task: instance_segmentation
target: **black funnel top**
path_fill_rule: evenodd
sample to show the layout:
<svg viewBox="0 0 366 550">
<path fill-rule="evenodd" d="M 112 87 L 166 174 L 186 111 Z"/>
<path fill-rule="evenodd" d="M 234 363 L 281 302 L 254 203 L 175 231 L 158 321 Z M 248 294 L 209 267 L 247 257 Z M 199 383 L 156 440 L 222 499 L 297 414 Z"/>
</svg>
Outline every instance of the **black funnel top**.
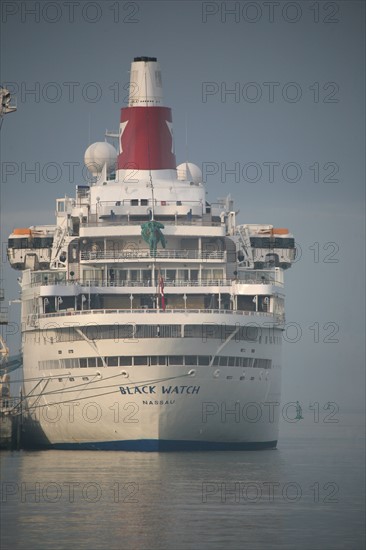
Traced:
<svg viewBox="0 0 366 550">
<path fill-rule="evenodd" d="M 140 57 L 136 57 L 134 58 L 134 62 L 140 62 L 138 61 L 147 62 L 156 62 L 157 60 L 157 58 L 155 57 L 149 57 L 144 56 Z"/>
</svg>

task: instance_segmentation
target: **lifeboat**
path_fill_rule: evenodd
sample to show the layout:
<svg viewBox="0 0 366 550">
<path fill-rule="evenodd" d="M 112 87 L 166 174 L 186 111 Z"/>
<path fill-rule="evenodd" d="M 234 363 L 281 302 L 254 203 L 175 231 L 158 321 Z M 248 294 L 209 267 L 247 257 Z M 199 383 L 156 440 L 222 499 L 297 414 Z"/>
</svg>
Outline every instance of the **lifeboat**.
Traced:
<svg viewBox="0 0 366 550">
<path fill-rule="evenodd" d="M 29 236 L 30 238 L 32 235 L 32 231 L 28 228 L 17 228 L 13 230 L 13 235 Z"/>
</svg>

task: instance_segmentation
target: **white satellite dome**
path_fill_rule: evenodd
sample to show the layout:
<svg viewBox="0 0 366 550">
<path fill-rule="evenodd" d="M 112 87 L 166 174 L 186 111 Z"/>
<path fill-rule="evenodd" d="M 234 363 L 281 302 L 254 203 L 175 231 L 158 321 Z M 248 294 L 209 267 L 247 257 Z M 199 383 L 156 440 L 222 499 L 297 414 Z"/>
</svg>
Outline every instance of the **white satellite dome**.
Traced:
<svg viewBox="0 0 366 550">
<path fill-rule="evenodd" d="M 106 142 L 97 142 L 90 145 L 87 149 L 84 156 L 84 161 L 85 165 L 93 176 L 98 176 L 102 171 L 105 163 L 107 163 L 107 173 L 109 173 L 115 168 L 117 157 L 117 151 L 110 143 Z"/>
<path fill-rule="evenodd" d="M 186 180 L 191 181 L 195 183 L 199 183 L 202 182 L 202 173 L 199 167 L 192 163 L 186 162 L 188 163 L 183 163 L 177 166 L 177 176 L 179 180 Z"/>
</svg>

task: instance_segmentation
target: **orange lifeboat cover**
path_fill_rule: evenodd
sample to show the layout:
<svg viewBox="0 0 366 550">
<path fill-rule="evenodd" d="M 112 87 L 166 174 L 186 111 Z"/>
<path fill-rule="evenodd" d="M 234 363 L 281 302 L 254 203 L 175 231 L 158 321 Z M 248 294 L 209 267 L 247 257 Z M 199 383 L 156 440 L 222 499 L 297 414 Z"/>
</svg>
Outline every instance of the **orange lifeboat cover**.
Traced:
<svg viewBox="0 0 366 550">
<path fill-rule="evenodd" d="M 15 228 L 13 232 L 14 235 L 26 235 L 30 236 L 31 234 L 31 230 L 28 228 Z"/>
</svg>

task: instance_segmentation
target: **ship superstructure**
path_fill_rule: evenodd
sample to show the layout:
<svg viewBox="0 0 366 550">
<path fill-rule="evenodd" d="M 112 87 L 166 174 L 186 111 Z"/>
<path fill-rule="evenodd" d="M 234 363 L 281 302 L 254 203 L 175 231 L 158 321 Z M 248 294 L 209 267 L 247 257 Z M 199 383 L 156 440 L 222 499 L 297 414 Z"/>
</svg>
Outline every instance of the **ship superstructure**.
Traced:
<svg viewBox="0 0 366 550">
<path fill-rule="evenodd" d="M 8 239 L 8 259 L 13 268 L 21 270 L 24 383 L 24 395 L 38 442 L 62 448 L 110 448 L 152 450 L 186 448 L 209 449 L 274 447 L 277 441 L 281 370 L 281 343 L 284 324 L 284 272 L 295 259 L 295 241 L 289 230 L 261 224 L 237 224 L 237 214 L 230 196 L 210 203 L 207 199 L 200 169 L 188 161 L 177 166 L 174 154 L 171 111 L 163 101 L 161 71 L 156 58 L 138 57 L 132 62 L 129 105 L 121 110 L 118 151 L 108 142 L 93 143 L 86 151 L 85 162 L 95 179 L 90 185 L 77 185 L 76 196 L 56 199 L 56 224 L 15 229 Z"/>
</svg>

